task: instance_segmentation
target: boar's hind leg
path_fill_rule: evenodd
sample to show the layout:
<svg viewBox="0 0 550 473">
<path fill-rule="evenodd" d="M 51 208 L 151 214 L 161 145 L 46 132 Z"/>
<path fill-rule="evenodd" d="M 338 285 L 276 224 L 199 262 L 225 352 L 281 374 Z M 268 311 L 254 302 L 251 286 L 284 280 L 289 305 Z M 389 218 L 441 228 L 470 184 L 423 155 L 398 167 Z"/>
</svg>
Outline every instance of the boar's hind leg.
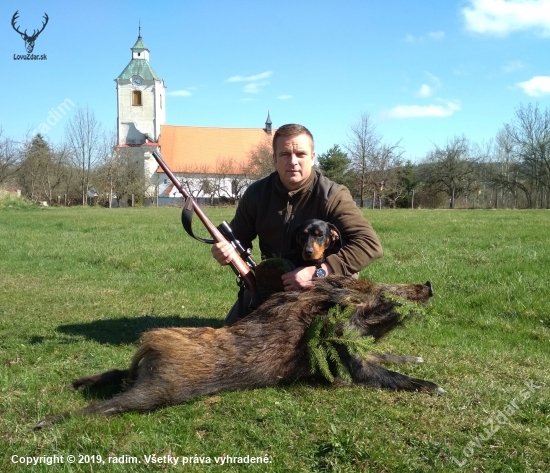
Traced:
<svg viewBox="0 0 550 473">
<path fill-rule="evenodd" d="M 71 383 L 74 389 L 93 389 L 105 386 L 122 384 L 123 380 L 129 378 L 129 370 L 119 370 L 115 369 L 110 371 L 91 376 L 82 377 L 75 380 Z M 73 415 L 69 412 L 62 413 L 64 414 L 48 416 L 37 423 L 33 427 L 34 430 L 39 430 L 61 422 L 69 418 Z M 85 415 L 96 411 L 91 408 L 94 406 L 98 407 L 106 403 L 96 403 L 74 413 L 74 415 Z"/>
<path fill-rule="evenodd" d="M 419 379 L 409 377 L 393 371 L 388 370 L 374 363 L 365 360 L 355 354 L 349 361 L 350 372 L 355 383 L 362 384 L 369 386 L 397 390 L 402 390 L 417 391 L 433 393 L 444 393 L 445 391 L 434 383 Z"/>
<path fill-rule="evenodd" d="M 170 404 L 170 400 L 165 398 L 162 394 L 162 389 L 157 388 L 151 383 L 140 383 L 139 381 L 127 390 L 119 394 L 108 400 L 90 404 L 86 407 L 75 413 L 75 415 L 83 415 L 96 414 L 108 416 L 119 414 L 128 411 L 133 411 L 146 412 Z"/>
<path fill-rule="evenodd" d="M 153 410 L 171 403 L 150 383 L 144 383 L 140 384 L 136 383 L 126 391 L 108 400 L 100 402 L 93 403 L 73 413 L 67 412 L 60 415 L 53 416 L 49 416 L 34 425 L 34 430 L 40 430 L 44 428 L 61 422 L 73 416 L 77 417 L 94 414 L 108 416 L 119 414 L 128 411 L 133 410 L 143 412 Z M 93 384 L 93 388 L 98 386 Z"/>
</svg>

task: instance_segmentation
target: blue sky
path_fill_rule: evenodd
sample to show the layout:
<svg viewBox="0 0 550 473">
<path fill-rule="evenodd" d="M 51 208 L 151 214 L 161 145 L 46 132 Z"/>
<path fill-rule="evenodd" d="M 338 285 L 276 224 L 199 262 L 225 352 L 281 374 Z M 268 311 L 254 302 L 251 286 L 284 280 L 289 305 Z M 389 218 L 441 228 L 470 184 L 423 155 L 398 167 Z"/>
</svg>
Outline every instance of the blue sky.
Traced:
<svg viewBox="0 0 550 473">
<path fill-rule="evenodd" d="M 399 139 L 408 159 L 419 160 L 436 144 L 441 146 L 451 136 L 463 134 L 478 144 L 492 139 L 503 124 L 511 121 L 519 104 L 536 103 L 542 108 L 550 106 L 550 0 L 373 0 L 311 1 L 213 0 L 191 1 L 97 0 L 90 2 L 8 0 L 0 4 L 0 65 L 4 86 L 0 109 L 0 124 L 6 136 L 19 140 L 47 120 L 49 112 L 68 99 L 75 104 L 46 135 L 54 144 L 63 140 L 64 126 L 76 108 L 89 106 L 106 129 L 114 130 L 116 123 L 116 78 L 131 59 L 131 47 L 136 41 L 141 20 L 143 41 L 150 50 L 150 63 L 167 87 L 167 124 L 180 125 L 234 127 L 263 127 L 269 109 L 275 127 L 288 122 L 303 123 L 314 133 L 318 152 L 324 152 L 334 144 L 345 144 L 351 126 L 363 112 L 368 113 L 385 140 L 394 144 Z M 12 29 L 11 18 L 18 9 L 17 26 L 29 33 L 41 26 L 45 12 L 50 20 L 35 42 L 34 55 L 46 54 L 47 61 L 14 60 L 14 55 L 25 54 L 23 39 Z"/>
</svg>

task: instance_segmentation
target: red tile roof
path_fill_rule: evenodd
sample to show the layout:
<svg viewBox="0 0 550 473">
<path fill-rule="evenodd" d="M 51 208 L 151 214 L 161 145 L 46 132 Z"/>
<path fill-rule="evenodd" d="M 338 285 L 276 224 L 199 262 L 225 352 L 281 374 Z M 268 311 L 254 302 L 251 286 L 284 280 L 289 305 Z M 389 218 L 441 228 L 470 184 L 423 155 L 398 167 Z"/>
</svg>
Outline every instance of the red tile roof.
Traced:
<svg viewBox="0 0 550 473">
<path fill-rule="evenodd" d="M 248 160 L 250 151 L 264 140 L 271 140 L 265 130 L 260 128 L 222 128 L 162 125 L 159 142 L 161 154 L 167 164 L 173 172 L 201 172 L 216 173 L 216 163 L 221 159 L 232 158 L 234 164 L 238 165 Z"/>
</svg>

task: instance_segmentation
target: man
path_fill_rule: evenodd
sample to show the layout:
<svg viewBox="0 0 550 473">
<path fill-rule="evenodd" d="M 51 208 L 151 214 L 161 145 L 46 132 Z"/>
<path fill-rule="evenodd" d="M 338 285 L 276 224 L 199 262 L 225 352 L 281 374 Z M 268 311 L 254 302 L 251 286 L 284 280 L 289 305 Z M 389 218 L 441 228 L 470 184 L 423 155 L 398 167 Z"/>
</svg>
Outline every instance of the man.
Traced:
<svg viewBox="0 0 550 473">
<path fill-rule="evenodd" d="M 341 246 L 335 254 L 329 254 L 321 265 L 325 275 L 335 274 L 352 277 L 382 255 L 382 247 L 370 223 L 365 219 L 346 188 L 333 182 L 313 169 L 315 159 L 314 140 L 309 130 L 302 125 L 288 124 L 277 129 L 273 139 L 273 163 L 276 171 L 248 187 L 239 203 L 234 219 L 230 224 L 236 237 L 246 248 L 250 248 L 254 239 L 258 236 L 262 258 L 282 257 L 293 261 L 299 260 L 300 249 L 293 244 L 292 237 L 295 229 L 306 220 L 317 218 L 335 224 L 341 235 Z M 283 275 L 282 279 L 285 291 L 298 290 L 311 286 L 316 273 L 320 274 L 315 266 L 300 266 L 294 270 Z M 219 263 L 223 265 L 230 263 L 235 251 L 229 242 L 221 242 L 213 245 L 212 254 Z M 226 326 L 239 318 L 237 302 L 226 318 Z"/>
</svg>

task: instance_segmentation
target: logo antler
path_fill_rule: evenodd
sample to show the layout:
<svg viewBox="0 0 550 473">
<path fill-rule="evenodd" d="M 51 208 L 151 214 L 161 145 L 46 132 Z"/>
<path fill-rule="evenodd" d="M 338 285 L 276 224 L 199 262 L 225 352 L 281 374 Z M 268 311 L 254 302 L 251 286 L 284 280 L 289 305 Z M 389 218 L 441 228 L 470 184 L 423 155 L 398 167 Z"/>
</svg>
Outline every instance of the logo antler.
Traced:
<svg viewBox="0 0 550 473">
<path fill-rule="evenodd" d="M 44 21 L 40 30 L 34 30 L 32 36 L 27 36 L 27 29 L 25 32 L 21 32 L 16 25 L 16 21 L 18 17 L 18 11 L 16 11 L 13 16 L 11 22 L 12 26 L 17 33 L 19 33 L 25 42 L 27 53 L 32 53 L 34 46 L 35 41 L 39 34 L 43 31 L 47 24 L 49 20 L 48 14 L 44 13 L 44 17 L 45 21 Z"/>
</svg>

